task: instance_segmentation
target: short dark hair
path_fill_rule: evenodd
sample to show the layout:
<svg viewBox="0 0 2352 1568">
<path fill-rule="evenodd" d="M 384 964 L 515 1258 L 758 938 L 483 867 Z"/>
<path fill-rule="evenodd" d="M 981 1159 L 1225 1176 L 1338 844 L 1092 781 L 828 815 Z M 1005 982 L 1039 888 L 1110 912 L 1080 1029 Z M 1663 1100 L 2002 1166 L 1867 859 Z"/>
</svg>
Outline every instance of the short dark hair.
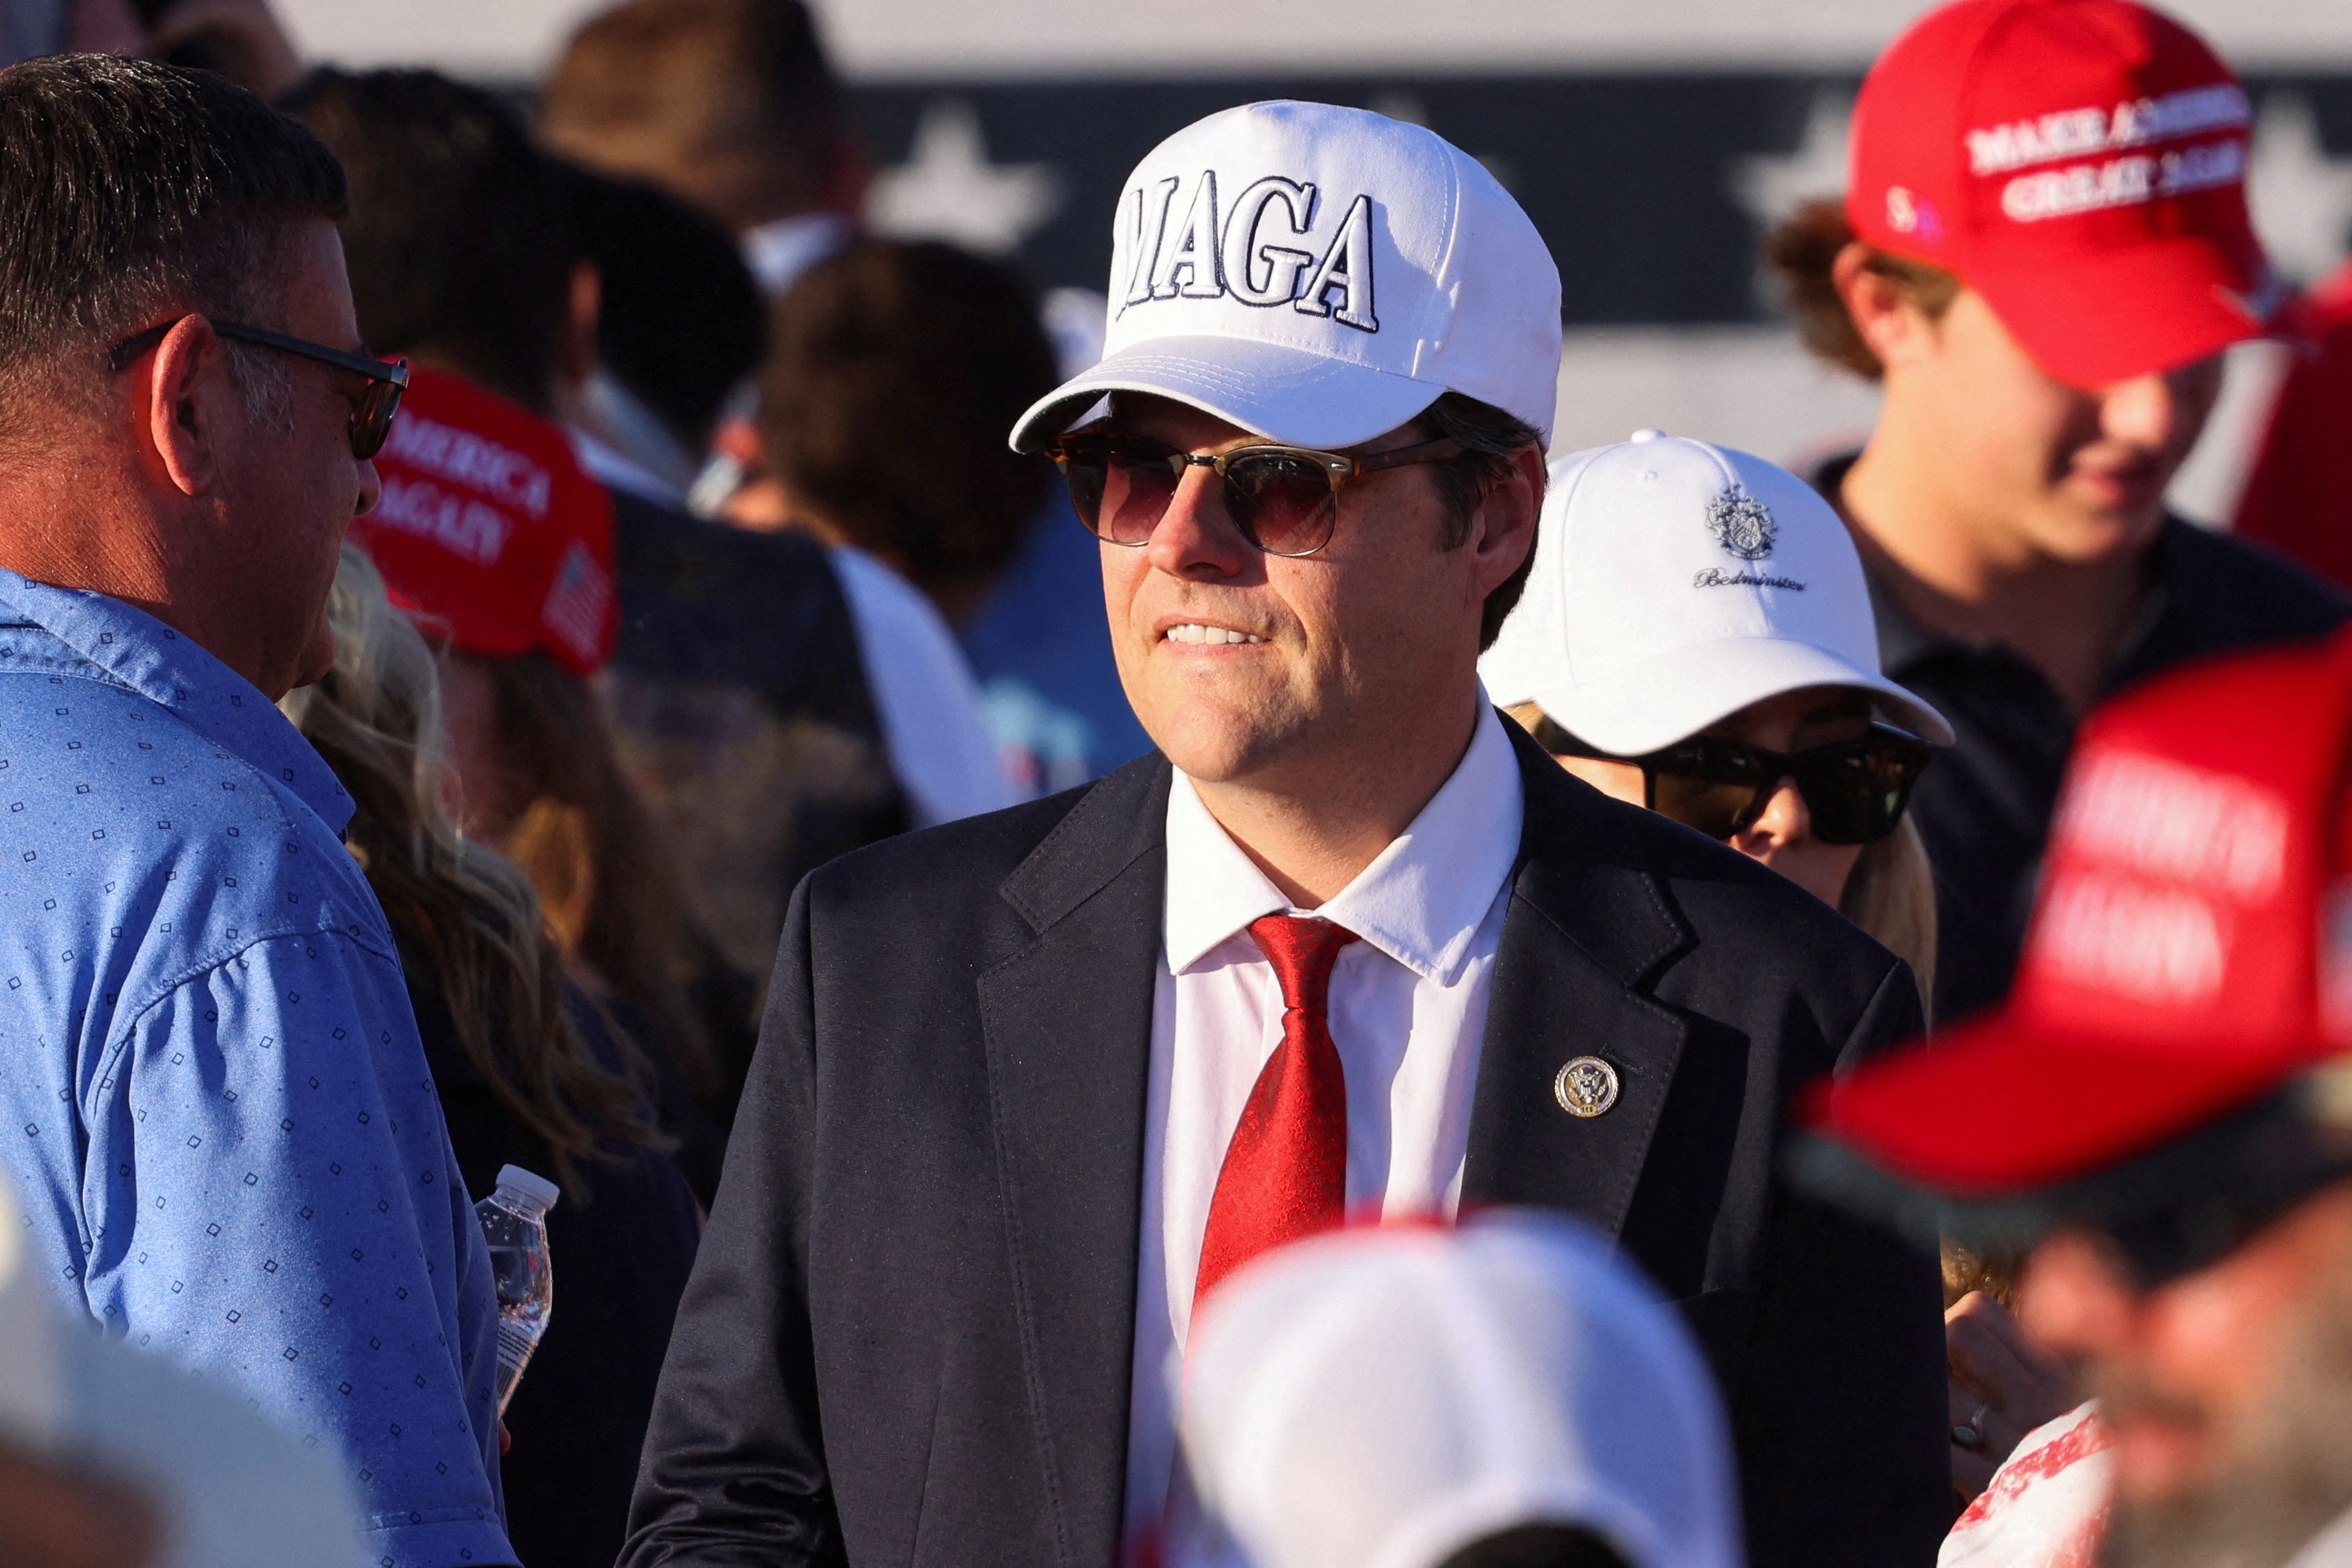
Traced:
<svg viewBox="0 0 2352 1568">
<path fill-rule="evenodd" d="M 1767 232 L 1762 256 L 1808 350 L 1829 363 L 1874 382 L 1883 375 L 1883 367 L 1854 324 L 1834 281 L 1836 258 L 1858 238 L 1840 201 L 1832 199 L 1809 202 Z M 1946 269 L 1870 247 L 1862 266 L 1895 285 L 1931 319 L 1939 319 L 1963 288 L 1960 279 Z"/>
<path fill-rule="evenodd" d="M 351 211 L 341 232 L 361 329 L 375 351 L 431 357 L 499 394 L 541 412 L 547 409 L 569 320 L 570 279 L 576 254 L 568 220 L 568 193 L 554 165 L 534 146 L 520 116 L 493 93 L 422 69 L 352 73 L 321 68 L 288 96 L 285 107 L 341 157 L 352 178 Z"/>
<path fill-rule="evenodd" d="M 1482 1539 L 1449 1556 L 1440 1568 L 1628 1568 L 1626 1556 L 1604 1538 L 1582 1527 L 1560 1524 L 1537 1524 L 1516 1527 Z"/>
<path fill-rule="evenodd" d="M 655 185 L 566 168 L 572 193 L 573 226 L 582 252 L 600 274 L 597 353 L 604 369 L 647 405 L 683 447 L 697 455 L 706 447 L 729 395 L 761 363 L 766 335 L 766 303 L 731 235 L 713 218 Z"/>
<path fill-rule="evenodd" d="M 857 544 L 893 560 L 919 585 L 933 588 L 973 584 L 1003 567 L 1046 499 L 1054 472 L 1049 458 L 1011 451 L 1005 436 L 1022 414 L 1059 379 L 1033 289 L 1008 268 L 942 243 L 865 239 L 811 268 L 772 309 L 769 359 L 761 379 L 762 438 L 768 458 L 786 483 Z"/>
<path fill-rule="evenodd" d="M 646 178 L 674 190 L 737 231 L 822 206 L 834 163 L 854 142 L 845 99 L 803 0 L 626 0 L 586 22 L 571 39 L 541 93 L 541 132 L 558 152 L 604 171 Z"/>
<path fill-rule="evenodd" d="M 1461 456 L 1429 466 L 1447 521 L 1442 546 L 1452 551 L 1466 542 L 1473 516 L 1489 493 L 1511 475 L 1515 458 L 1531 445 L 1541 450 L 1542 432 L 1503 409 L 1449 391 L 1425 410 L 1417 422 L 1431 437 L 1454 438 L 1466 448 Z M 1480 651 L 1493 646 L 1506 619 L 1522 595 L 1534 562 L 1532 542 L 1527 557 L 1514 573 L 1488 595 L 1481 612 Z"/>
<path fill-rule="evenodd" d="M 0 71 L 0 394 L 50 379 L 62 355 L 84 353 L 93 374 L 103 369 L 105 349 L 171 309 L 273 323 L 268 296 L 278 278 L 278 247 L 287 224 L 309 217 L 337 219 L 345 209 L 345 177 L 334 156 L 306 130 L 220 78 L 144 61 L 77 54 L 37 59 Z"/>
</svg>

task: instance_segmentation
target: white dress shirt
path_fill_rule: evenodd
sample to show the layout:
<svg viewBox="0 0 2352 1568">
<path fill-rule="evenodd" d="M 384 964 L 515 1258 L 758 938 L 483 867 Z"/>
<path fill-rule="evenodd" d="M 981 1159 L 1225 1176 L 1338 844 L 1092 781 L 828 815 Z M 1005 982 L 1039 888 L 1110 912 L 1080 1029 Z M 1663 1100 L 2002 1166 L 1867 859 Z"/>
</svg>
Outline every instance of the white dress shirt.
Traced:
<svg viewBox="0 0 2352 1568">
<path fill-rule="evenodd" d="M 667 510 L 684 510 L 685 491 L 604 438 L 603 435 L 576 424 L 567 428 L 572 450 L 584 473 L 609 490 L 622 491 Z"/>
<path fill-rule="evenodd" d="M 1009 806 L 1022 798 L 1009 779 L 985 722 L 978 684 L 950 628 L 929 598 L 881 562 L 846 544 L 828 551 L 856 631 L 861 658 L 893 773 L 907 795 L 916 826 L 931 826 Z"/>
<path fill-rule="evenodd" d="M 746 231 L 739 240 L 744 261 L 764 292 L 772 299 L 783 295 L 811 268 L 845 247 L 856 237 L 856 226 L 846 216 L 819 212 L 775 220 Z"/>
<path fill-rule="evenodd" d="M 1150 1048 L 1126 1514 L 1130 1534 L 1160 1518 L 1175 1467 L 1175 1394 L 1210 1204 L 1229 1142 L 1264 1064 L 1281 1043 L 1283 1000 L 1275 974 L 1245 928 L 1264 914 L 1314 912 L 1358 934 L 1334 964 L 1328 1000 L 1329 1028 L 1347 1076 L 1349 1212 L 1452 1215 L 1460 1195 L 1477 1058 L 1524 810 L 1517 756 L 1482 692 L 1480 716 L 1464 760 L 1402 835 L 1319 910 L 1297 911 L 1213 819 L 1188 777 L 1175 774 L 1167 814 L 1163 963 L 1157 981 Z M 1171 1518 L 1168 1568 L 1188 1563 L 1181 1518 Z"/>
<path fill-rule="evenodd" d="M 2352 1568 L 2352 1511 L 2339 1516 L 2303 1548 L 2290 1563 L 2287 1568 Z"/>
</svg>

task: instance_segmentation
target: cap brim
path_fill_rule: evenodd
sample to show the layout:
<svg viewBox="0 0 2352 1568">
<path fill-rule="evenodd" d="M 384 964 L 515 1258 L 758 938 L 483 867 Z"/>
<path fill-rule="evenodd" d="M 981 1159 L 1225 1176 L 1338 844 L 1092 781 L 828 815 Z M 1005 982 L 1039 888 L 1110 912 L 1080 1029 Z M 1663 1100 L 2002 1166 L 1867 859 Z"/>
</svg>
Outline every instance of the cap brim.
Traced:
<svg viewBox="0 0 2352 1568">
<path fill-rule="evenodd" d="M 2011 1192 L 1955 1194 L 1923 1184 L 1886 1169 L 1853 1146 L 1811 1132 L 1796 1135 L 1783 1159 L 1784 1173 L 1792 1184 L 1906 1236 L 1930 1252 L 1945 1242 L 1988 1253 L 2026 1248 L 2062 1227 L 2130 1230 L 2170 1259 L 2148 1258 L 2167 1278 L 2216 1262 L 2263 1221 L 2352 1173 L 2352 1154 L 2340 1130 L 2312 1115 L 2307 1095 L 2291 1087 L 2257 1097 L 2165 1141 L 2072 1178 Z"/>
<path fill-rule="evenodd" d="M 1373 439 L 1414 419 L 1443 394 L 1443 387 L 1285 345 L 1247 339 L 1203 336 L 1156 338 L 1113 353 L 1035 404 L 1018 420 L 1010 438 L 1014 450 L 1028 452 L 1071 427 L 1101 398 L 1115 392 L 1139 393 L 1171 398 L 1272 441 L 1319 448 L 1342 448 Z"/>
<path fill-rule="evenodd" d="M 2141 245 L 2116 254 L 2009 268 L 1991 262 L 1972 270 L 1966 280 L 1981 294 L 2035 363 L 2053 376 L 2077 388 L 2095 389 L 2194 363 L 2236 343 L 2282 331 L 2292 291 L 2262 276 L 2251 280 L 2221 247 L 2206 240 L 2187 237 Z"/>
<path fill-rule="evenodd" d="M 1939 1034 L 1931 1044 L 1883 1059 L 1819 1088 L 1808 1098 L 1801 1119 L 1813 1133 L 1842 1145 L 1891 1177 L 1930 1193 L 1960 1201 L 1990 1201 L 2028 1194 L 2076 1180 L 2134 1157 L 2259 1100 L 2308 1064 L 2309 1055 L 2183 1047 L 2168 1054 L 2064 1033 L 1998 1016 Z"/>
<path fill-rule="evenodd" d="M 1606 679 L 1581 686 L 1509 693 L 1489 688 L 1496 702 L 1534 701 L 1557 723 L 1592 746 L 1621 755 L 1636 756 L 1668 746 L 1748 706 L 1788 691 L 1814 687 L 1853 688 L 1869 692 L 1893 720 L 1934 745 L 1951 745 L 1955 735 L 1942 714 L 1897 684 L 1818 645 L 1778 638 L 1736 637 L 1687 645 L 1610 672 Z"/>
</svg>

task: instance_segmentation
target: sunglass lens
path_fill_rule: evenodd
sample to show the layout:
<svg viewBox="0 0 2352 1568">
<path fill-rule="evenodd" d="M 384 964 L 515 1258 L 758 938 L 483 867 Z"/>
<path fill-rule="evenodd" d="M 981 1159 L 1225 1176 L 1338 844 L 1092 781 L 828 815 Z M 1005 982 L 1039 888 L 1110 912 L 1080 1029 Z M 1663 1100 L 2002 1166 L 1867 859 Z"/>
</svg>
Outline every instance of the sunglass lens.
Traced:
<svg viewBox="0 0 2352 1568">
<path fill-rule="evenodd" d="M 1082 523 L 1101 539 L 1128 547 L 1146 543 L 1165 512 L 1176 488 L 1176 476 L 1164 453 L 1099 439 L 1066 441 L 1058 454 L 1074 507 Z"/>
<path fill-rule="evenodd" d="M 1759 784 L 1754 770 L 1709 765 L 1700 757 L 1670 758 L 1657 765 L 1652 773 L 1651 808 L 1711 837 L 1726 840 L 1749 825 L 1759 804 Z"/>
<path fill-rule="evenodd" d="M 362 461 L 373 459 L 384 447 L 398 410 L 404 388 L 390 381 L 371 382 L 352 418 L 348 432 L 353 458 Z"/>
<path fill-rule="evenodd" d="M 1100 533 L 1099 519 L 1106 486 L 1108 463 L 1103 452 L 1066 446 L 1054 454 L 1067 488 L 1072 506 L 1080 521 L 1091 532 Z"/>
<path fill-rule="evenodd" d="M 1910 791 L 1925 761 L 1924 748 L 1897 738 L 1879 738 L 1800 754 L 1794 763 L 1816 839 L 1833 844 L 1873 843 L 1893 831 L 1906 809 Z"/>
<path fill-rule="evenodd" d="M 1336 519 L 1336 499 L 1332 478 L 1322 466 L 1307 458 L 1282 453 L 1244 453 L 1234 458 L 1226 467 L 1227 499 L 1236 524 L 1259 548 L 1271 554 L 1295 556 L 1313 553 L 1329 542 Z"/>
<path fill-rule="evenodd" d="M 2262 1228 L 2281 1211 L 2269 1205 L 2242 1205 L 2217 1193 L 2189 1197 L 2107 1223 L 2105 1235 L 2115 1260 L 2139 1289 L 2152 1290 L 2215 1264 Z"/>
</svg>

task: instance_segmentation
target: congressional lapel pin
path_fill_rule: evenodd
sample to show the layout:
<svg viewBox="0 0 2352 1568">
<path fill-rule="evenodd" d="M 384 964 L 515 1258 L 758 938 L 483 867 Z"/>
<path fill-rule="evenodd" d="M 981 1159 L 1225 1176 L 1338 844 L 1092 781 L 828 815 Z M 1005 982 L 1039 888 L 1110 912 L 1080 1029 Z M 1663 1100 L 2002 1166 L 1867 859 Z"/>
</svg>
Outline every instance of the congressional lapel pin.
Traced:
<svg viewBox="0 0 2352 1568">
<path fill-rule="evenodd" d="M 1562 1109 L 1572 1116 L 1584 1120 L 1598 1117 L 1609 1110 L 1619 1099 L 1620 1080 L 1616 1069 L 1600 1057 L 1585 1056 L 1570 1059 L 1560 1068 L 1554 1080 L 1554 1096 Z"/>
</svg>

